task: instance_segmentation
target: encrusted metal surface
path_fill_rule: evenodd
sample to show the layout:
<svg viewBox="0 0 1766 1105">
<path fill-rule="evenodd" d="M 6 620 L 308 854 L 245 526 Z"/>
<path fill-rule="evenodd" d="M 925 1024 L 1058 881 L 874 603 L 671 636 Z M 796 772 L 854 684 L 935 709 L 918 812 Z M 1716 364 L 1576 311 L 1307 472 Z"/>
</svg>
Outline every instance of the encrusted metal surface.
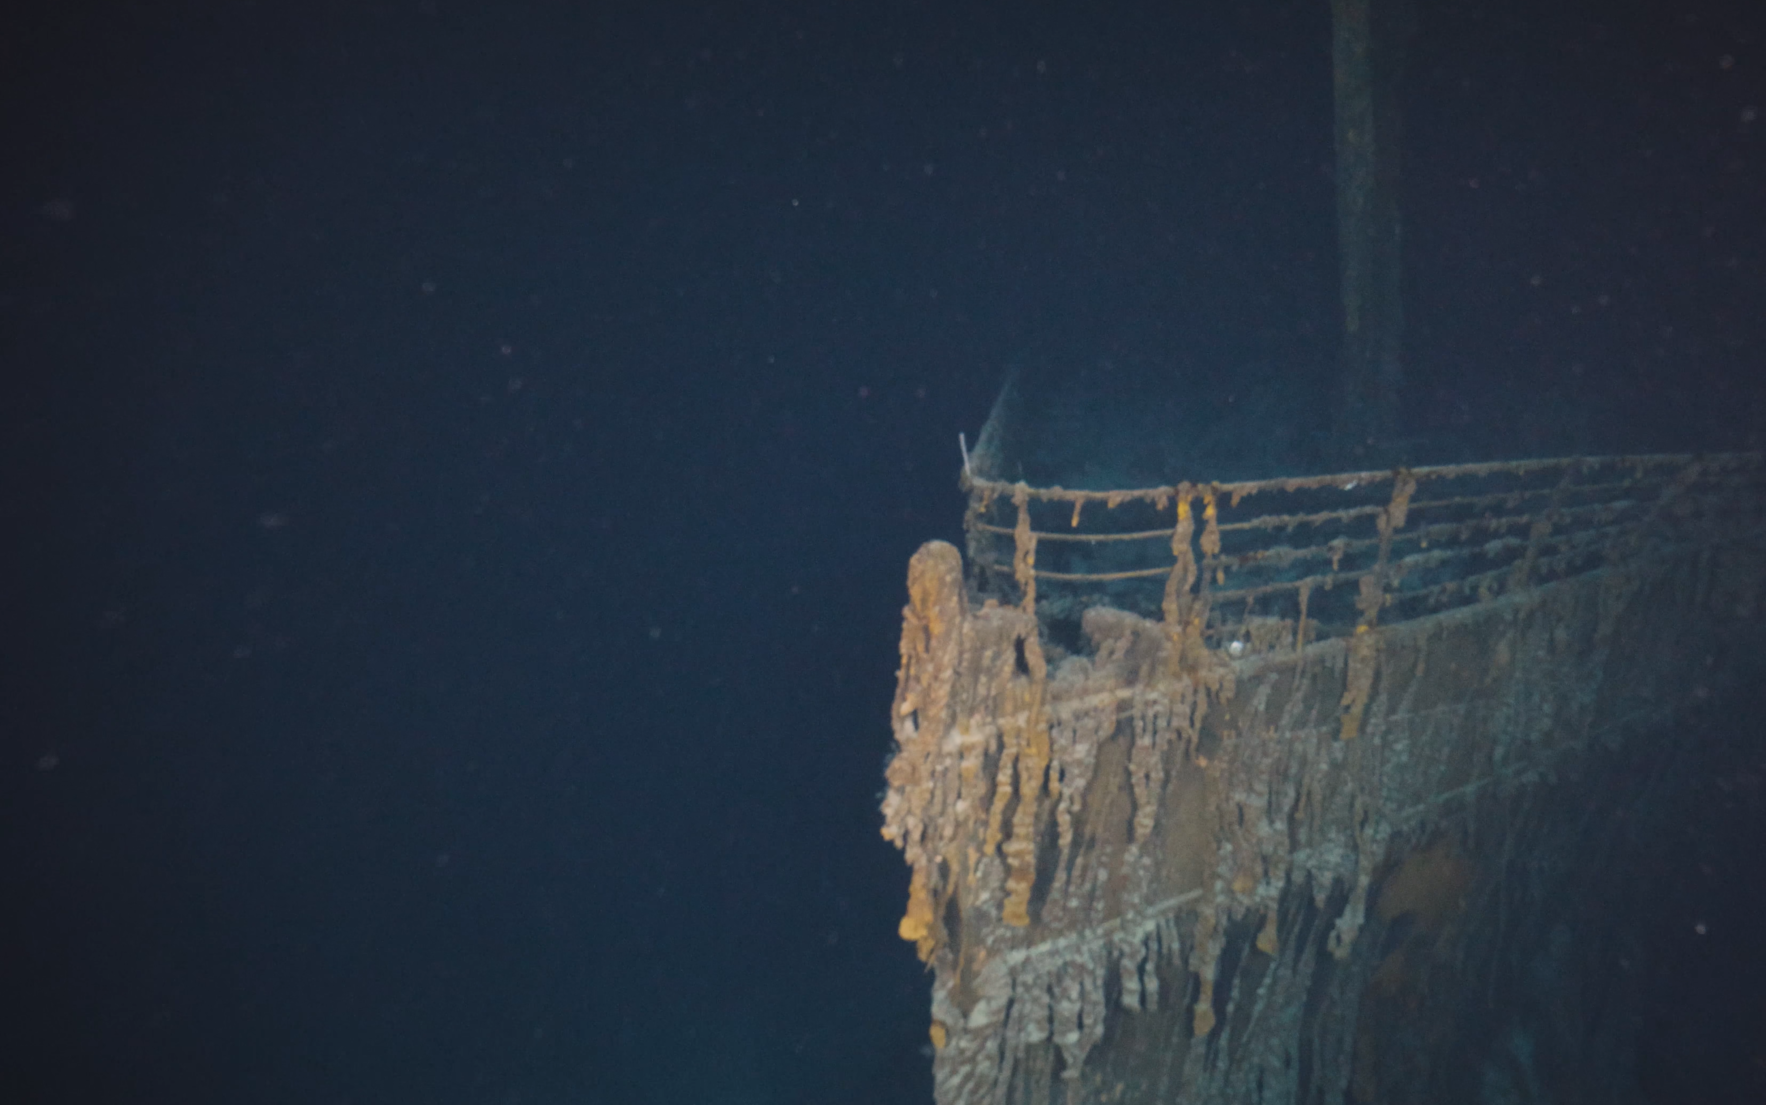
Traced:
<svg viewBox="0 0 1766 1105">
<path fill-rule="evenodd" d="M 1525 817 L 1544 794 L 1658 732 L 1723 676 L 1722 645 L 1756 622 L 1762 571 L 1759 456 L 1575 459 L 1119 492 L 1075 492 L 971 481 L 969 572 L 955 547 L 931 542 L 912 558 L 884 828 L 914 869 L 902 934 L 935 970 L 932 1034 L 939 1105 L 1059 1101 L 1300 1102 L 1379 1092 L 1390 1101 L 1415 1061 L 1367 1034 L 1383 996 L 1402 995 L 1437 960 L 1436 986 L 1502 954 L 1482 933 L 1545 918 L 1537 894 L 1506 890 L 1510 856 L 1581 831 L 1547 816 Z M 1409 936 L 1395 948 L 1364 933 L 1402 918 Z"/>
</svg>

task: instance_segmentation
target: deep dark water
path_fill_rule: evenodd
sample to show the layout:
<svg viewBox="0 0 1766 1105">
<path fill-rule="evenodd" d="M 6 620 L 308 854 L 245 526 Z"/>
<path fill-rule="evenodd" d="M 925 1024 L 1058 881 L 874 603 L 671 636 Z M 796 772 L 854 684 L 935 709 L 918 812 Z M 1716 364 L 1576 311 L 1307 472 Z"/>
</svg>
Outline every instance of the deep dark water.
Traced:
<svg viewBox="0 0 1766 1105">
<path fill-rule="evenodd" d="M 977 431 L 1010 364 L 1082 384 L 1069 420 L 1108 454 L 1280 468 L 1316 447 L 1337 329 L 1325 8 L 1306 3 L 993 9 L 939 6 L 449 4 L 425 1 L 312 7 L 60 5 L 19 20 L 0 43 L 6 165 L 0 187 L 6 650 L 0 661 L 7 991 L 24 1015 L 0 1050 L 0 1101 L 907 1102 L 929 1100 L 924 975 L 894 931 L 907 879 L 875 816 L 906 558 L 922 539 L 957 536 L 956 433 Z M 1447 456 L 1759 446 L 1766 16 L 1728 4 L 1530 5 L 1435 5 L 1418 31 L 1407 176 L 1413 427 Z M 1758 790 L 1734 749 L 1725 796 L 1687 824 L 1706 866 L 1672 868 L 1651 969 L 1664 997 L 1642 1073 L 1663 1099 L 1758 1100 L 1757 895 L 1739 842 L 1759 833 Z M 1182 410 L 1198 445 L 1121 441 L 1151 395 Z"/>
<path fill-rule="evenodd" d="M 1766 751 L 1761 743 L 1761 709 L 1766 706 L 1756 672 L 1750 685 L 1733 693 L 1708 728 L 1676 735 L 1688 740 L 1698 783 L 1687 791 L 1680 826 L 1639 870 L 1658 906 L 1646 919 L 1645 961 L 1636 967 L 1647 972 L 1648 1009 L 1639 1050 L 1639 1077 L 1650 1100 L 1766 1100 L 1766 1004 L 1759 999 L 1766 982 L 1766 966 L 1754 949 L 1766 892 L 1753 842 L 1766 838 Z"/>
</svg>

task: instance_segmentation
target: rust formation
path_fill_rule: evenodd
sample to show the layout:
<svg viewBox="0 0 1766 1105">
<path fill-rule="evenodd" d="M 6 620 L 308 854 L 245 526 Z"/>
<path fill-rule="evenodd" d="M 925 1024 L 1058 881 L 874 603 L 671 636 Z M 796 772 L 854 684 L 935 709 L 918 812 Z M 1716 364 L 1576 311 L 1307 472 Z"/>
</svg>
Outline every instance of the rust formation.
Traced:
<svg viewBox="0 0 1766 1105">
<path fill-rule="evenodd" d="M 1557 459 L 1110 491 L 1043 489 L 965 476 L 967 556 L 943 541 L 925 544 L 911 559 L 883 829 L 913 869 L 900 931 L 934 972 L 931 1035 L 938 1103 L 1425 1101 L 1478 1056 L 1398 1046 L 1401 1036 L 1455 1015 L 1464 989 L 1489 979 L 1492 1024 L 1522 973 L 1503 963 L 1572 921 L 1519 867 L 1560 862 L 1567 883 L 1606 877 L 1579 860 L 1577 807 L 1617 795 L 1660 734 L 1734 668 L 1711 659 L 1756 630 L 1766 563 L 1760 456 Z"/>
</svg>

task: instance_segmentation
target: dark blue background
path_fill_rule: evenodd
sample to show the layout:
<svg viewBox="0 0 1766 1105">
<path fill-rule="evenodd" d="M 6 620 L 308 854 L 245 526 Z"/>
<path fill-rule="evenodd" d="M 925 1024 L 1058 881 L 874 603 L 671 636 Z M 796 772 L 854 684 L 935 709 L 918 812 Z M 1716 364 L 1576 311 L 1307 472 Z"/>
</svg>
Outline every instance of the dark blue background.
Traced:
<svg viewBox="0 0 1766 1105">
<path fill-rule="evenodd" d="M 0 1043 L 6 1102 L 907 1102 L 927 1099 L 926 979 L 894 932 L 907 878 L 876 817 L 905 560 L 921 540 L 957 534 L 957 432 L 975 435 L 1008 364 L 1170 363 L 1180 386 L 1217 399 L 1252 369 L 1314 387 L 1332 371 L 1337 331 L 1327 5 L 489 4 L 427 2 L 332 5 L 66 5 L 14 22 L 1 40 L 0 355 L 4 357 L 4 851 L 8 1006 L 26 1012 Z M 1407 86 L 1406 196 L 1412 372 L 1406 427 L 1490 452 L 1757 446 L 1766 251 L 1766 17 L 1755 5 L 1498 1 L 1426 5 Z"/>
</svg>

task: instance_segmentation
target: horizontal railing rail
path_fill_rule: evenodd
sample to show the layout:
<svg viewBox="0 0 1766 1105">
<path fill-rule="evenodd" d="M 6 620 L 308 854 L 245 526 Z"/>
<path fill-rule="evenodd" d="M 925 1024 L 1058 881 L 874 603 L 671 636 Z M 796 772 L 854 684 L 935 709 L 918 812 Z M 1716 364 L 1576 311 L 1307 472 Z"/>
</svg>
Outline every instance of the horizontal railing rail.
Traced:
<svg viewBox="0 0 1766 1105">
<path fill-rule="evenodd" d="M 1282 648 L 1483 601 L 1675 548 L 1762 536 L 1762 493 L 1766 470 L 1759 453 L 1552 458 L 1359 472 L 1257 481 L 1185 483 L 1121 491 L 1036 487 L 963 475 L 970 502 L 965 521 L 973 583 L 984 596 L 1023 605 L 1047 620 L 1072 622 L 1088 605 L 1111 605 L 1180 623 L 1208 647 L 1231 650 Z"/>
</svg>

